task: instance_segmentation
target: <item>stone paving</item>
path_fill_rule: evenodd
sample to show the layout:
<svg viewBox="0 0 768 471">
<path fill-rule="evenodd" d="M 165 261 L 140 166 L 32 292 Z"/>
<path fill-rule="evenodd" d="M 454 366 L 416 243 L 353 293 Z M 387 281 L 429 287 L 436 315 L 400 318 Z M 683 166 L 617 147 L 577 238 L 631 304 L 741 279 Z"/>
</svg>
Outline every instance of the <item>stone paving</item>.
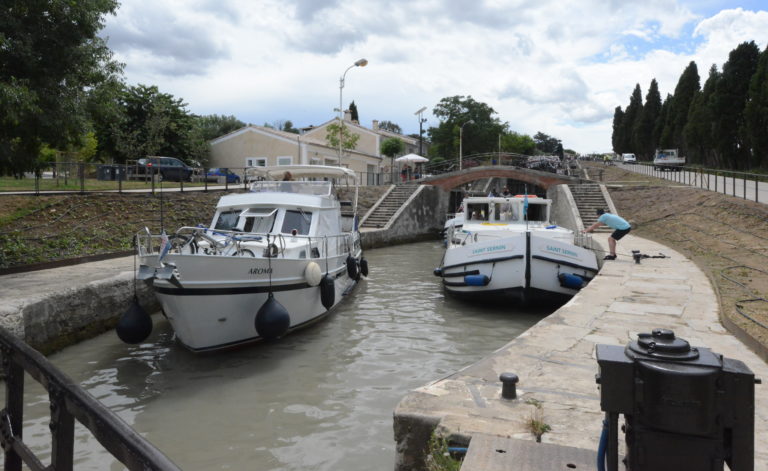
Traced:
<svg viewBox="0 0 768 471">
<path fill-rule="evenodd" d="M 401 401 L 395 412 L 395 432 L 398 448 L 397 469 L 405 470 L 418 461 L 417 453 L 425 432 L 417 432 L 421 421 L 429 428 L 437 423 L 439 431 L 466 438 L 479 433 L 534 441 L 530 423 L 533 417 L 552 428 L 542 436 L 542 442 L 596 450 L 603 418 L 595 376 L 598 371 L 595 353 L 595 344 L 624 345 L 637 338 L 637 334 L 660 327 L 670 329 L 693 346 L 707 347 L 726 357 L 741 360 L 766 383 L 755 385 L 756 408 L 755 425 L 755 469 L 768 469 L 768 441 L 768 365 L 721 326 L 718 317 L 718 302 L 707 277 L 695 264 L 670 248 L 629 234 L 619 242 L 618 260 L 607 262 L 599 274 L 583 291 L 555 313 L 549 316 L 496 352 L 454 374 L 412 391 Z M 502 399 L 499 377 L 502 372 L 514 372 L 521 378 L 517 388 L 519 400 L 511 401 Z M 647 258 L 636 264 L 631 257 L 631 249 L 649 255 L 666 254 L 669 258 Z M 596 239 L 606 247 L 607 235 L 595 235 Z"/>
</svg>

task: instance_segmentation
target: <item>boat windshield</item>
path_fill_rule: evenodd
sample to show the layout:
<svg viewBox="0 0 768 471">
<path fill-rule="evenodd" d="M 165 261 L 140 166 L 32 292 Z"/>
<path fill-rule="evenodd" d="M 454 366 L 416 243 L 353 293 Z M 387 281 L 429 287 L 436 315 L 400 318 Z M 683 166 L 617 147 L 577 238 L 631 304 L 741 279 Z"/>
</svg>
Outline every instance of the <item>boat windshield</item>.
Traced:
<svg viewBox="0 0 768 471">
<path fill-rule="evenodd" d="M 489 209 L 487 203 L 477 204 L 479 203 L 472 203 L 467 205 L 467 210 L 466 212 L 469 216 L 469 220 L 476 221 L 487 221 L 489 216 Z"/>
<path fill-rule="evenodd" d="M 218 230 L 222 230 L 227 231 L 235 229 L 238 221 L 239 216 L 242 211 L 240 208 L 235 210 L 228 210 L 220 212 L 216 220 L 214 228 Z"/>
<path fill-rule="evenodd" d="M 505 202 L 503 203 L 494 203 L 494 216 L 493 218 L 495 222 L 514 222 L 519 221 L 518 203 L 510 202 Z"/>
<path fill-rule="evenodd" d="M 322 196 L 327 196 L 331 194 L 332 183 L 329 181 L 260 181 L 253 184 L 251 188 L 251 192 L 268 192 L 295 193 Z"/>
<path fill-rule="evenodd" d="M 284 215 L 282 228 L 281 232 L 286 234 L 305 235 L 309 234 L 311 220 L 312 218 L 312 213 L 301 210 L 286 210 Z"/>
<path fill-rule="evenodd" d="M 244 232 L 261 233 L 261 234 L 271 232 L 276 218 L 277 210 L 273 208 L 250 208 L 241 215 L 241 227 L 237 227 Z"/>
</svg>

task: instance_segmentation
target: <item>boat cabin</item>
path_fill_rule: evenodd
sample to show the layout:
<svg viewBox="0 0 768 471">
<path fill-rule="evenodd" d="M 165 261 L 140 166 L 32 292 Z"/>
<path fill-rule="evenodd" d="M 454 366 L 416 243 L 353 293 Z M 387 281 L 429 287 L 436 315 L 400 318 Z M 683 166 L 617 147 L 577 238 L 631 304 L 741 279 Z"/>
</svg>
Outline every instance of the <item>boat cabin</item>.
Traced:
<svg viewBox="0 0 768 471">
<path fill-rule="evenodd" d="M 516 196 L 509 198 L 504 197 L 470 198 L 465 199 L 465 223 L 483 223 L 506 224 L 533 222 L 548 223 L 551 201 L 533 196 L 528 197 L 527 211 L 525 211 L 525 197 Z"/>
</svg>

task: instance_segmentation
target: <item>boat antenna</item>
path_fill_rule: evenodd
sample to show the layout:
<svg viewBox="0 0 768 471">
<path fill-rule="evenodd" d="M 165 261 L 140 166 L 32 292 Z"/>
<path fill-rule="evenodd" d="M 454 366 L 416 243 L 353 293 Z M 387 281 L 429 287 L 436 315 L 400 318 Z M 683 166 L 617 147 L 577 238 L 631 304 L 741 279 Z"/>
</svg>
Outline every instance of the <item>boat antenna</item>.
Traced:
<svg viewBox="0 0 768 471">
<path fill-rule="evenodd" d="M 272 278 L 271 257 L 272 259 L 271 252 L 270 235 L 271 234 L 267 233 L 267 248 L 266 252 L 268 260 L 269 294 L 271 297 L 272 295 Z"/>
<path fill-rule="evenodd" d="M 163 187 L 163 181 L 162 176 L 161 174 L 160 183 L 160 224 L 161 234 L 164 230 L 164 208 Z"/>
<path fill-rule="evenodd" d="M 524 185 L 524 196 L 523 209 L 523 213 L 526 224 L 526 231 L 528 231 L 528 220 L 529 222 L 528 213 L 528 208 L 529 204 L 528 199 L 528 194 L 527 185 L 528 184 Z"/>
</svg>

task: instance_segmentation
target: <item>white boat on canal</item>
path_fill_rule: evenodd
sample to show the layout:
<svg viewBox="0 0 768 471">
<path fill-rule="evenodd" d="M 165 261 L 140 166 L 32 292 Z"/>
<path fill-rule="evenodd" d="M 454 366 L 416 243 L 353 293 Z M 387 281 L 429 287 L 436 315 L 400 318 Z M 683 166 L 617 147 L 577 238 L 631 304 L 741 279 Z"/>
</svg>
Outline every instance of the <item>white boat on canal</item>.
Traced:
<svg viewBox="0 0 768 471">
<path fill-rule="evenodd" d="M 137 277 L 151 283 L 159 302 L 179 341 L 193 351 L 206 351 L 233 347 L 264 339 L 278 338 L 295 329 L 307 326 L 331 312 L 351 291 L 362 275 L 367 275 L 367 262 L 363 259 L 357 223 L 357 185 L 354 172 L 345 168 L 309 165 L 253 168 L 262 180 L 252 184 L 250 192 L 224 195 L 219 201 L 209 227 L 183 227 L 170 235 L 149 234 L 148 230 L 137 235 L 139 266 Z M 354 186 L 354 199 L 349 210 L 342 212 L 342 205 L 336 196 L 333 183 L 351 182 Z M 282 181 L 287 171 L 296 180 Z"/>
<path fill-rule="evenodd" d="M 435 270 L 435 275 L 442 277 L 444 288 L 449 294 L 470 299 L 511 299 L 521 302 L 540 300 L 566 301 L 590 281 L 599 270 L 595 252 L 585 247 L 586 236 L 549 223 L 551 200 L 529 195 L 518 195 L 511 197 L 465 197 L 462 227 L 450 226 L 447 232 L 446 250 L 440 267 Z"/>
</svg>

